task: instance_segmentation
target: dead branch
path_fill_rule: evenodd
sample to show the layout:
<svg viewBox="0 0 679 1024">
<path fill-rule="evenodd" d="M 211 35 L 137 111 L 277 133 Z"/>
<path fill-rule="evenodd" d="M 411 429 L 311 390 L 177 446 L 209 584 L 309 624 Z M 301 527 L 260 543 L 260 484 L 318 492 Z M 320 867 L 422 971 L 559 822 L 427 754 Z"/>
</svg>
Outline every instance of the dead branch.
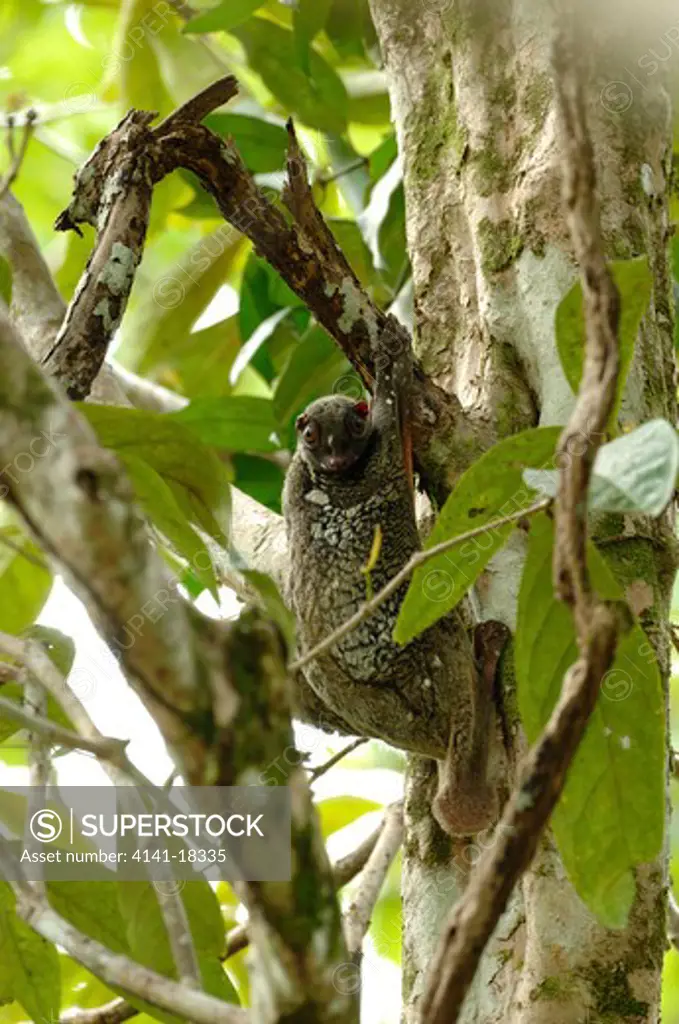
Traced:
<svg viewBox="0 0 679 1024">
<path fill-rule="evenodd" d="M 370 925 L 371 918 L 389 869 L 403 841 L 403 806 L 400 802 L 390 806 L 387 810 L 380 836 L 362 872 L 357 890 L 345 914 L 344 922 L 347 945 L 350 955 L 354 958 L 358 957 L 364 937 Z"/>
<path fill-rule="evenodd" d="M 283 197 L 297 220 L 289 221 L 256 184 L 231 140 L 222 140 L 198 121 L 236 92 L 235 80 L 230 76 L 215 83 L 151 129 L 152 114 L 132 111 L 100 145 L 77 174 L 72 202 L 57 221 L 57 228 L 78 230 L 80 222 L 97 226 L 97 244 L 45 366 L 63 384 L 71 398 L 87 396 L 125 307 L 143 245 L 152 185 L 179 167 L 193 171 L 214 198 L 224 218 L 252 241 L 257 252 L 266 258 L 342 348 L 369 388 L 372 382 L 371 342 L 385 326 L 386 316 L 362 288 L 313 201 L 304 161 L 291 126 L 288 165 L 290 180 Z M 427 447 L 435 432 L 450 435 L 455 430 L 473 449 L 481 451 L 485 442 L 462 414 L 460 404 L 428 380 L 416 365 L 413 400 L 415 449 L 426 465 Z M 451 468 L 440 464 L 435 475 L 445 481 Z"/>
<path fill-rule="evenodd" d="M 1 202 L 18 176 L 33 131 L 33 127 L 37 117 L 36 111 L 30 109 L 26 112 L 22 135 L 18 150 L 15 146 L 15 125 L 11 115 L 8 119 L 7 126 L 8 135 L 7 140 L 10 159 L 10 166 L 0 184 L 0 202 Z"/>
<path fill-rule="evenodd" d="M 580 657 L 566 675 L 559 700 L 542 735 L 529 754 L 521 776 L 496 829 L 495 840 L 472 873 L 466 891 L 447 922 L 436 953 L 423 1003 L 422 1018 L 426 1024 L 448 1024 L 456 1019 L 484 949 L 516 883 L 533 859 L 539 840 L 563 789 L 567 773 L 597 700 L 600 681 L 614 659 L 619 625 L 613 611 L 592 594 L 586 569 L 586 498 L 592 464 L 613 407 L 618 368 L 618 302 L 615 287 L 606 265 L 601 237 L 592 147 L 587 128 L 580 52 L 573 23 L 564 21 L 555 44 L 554 61 L 562 126 L 565 205 L 583 285 L 587 331 L 584 374 L 575 408 L 560 441 L 560 450 L 569 453 L 563 464 L 555 512 L 556 538 L 554 557 L 555 589 L 573 611 Z M 579 445 L 568 445 L 577 435 Z"/>
</svg>

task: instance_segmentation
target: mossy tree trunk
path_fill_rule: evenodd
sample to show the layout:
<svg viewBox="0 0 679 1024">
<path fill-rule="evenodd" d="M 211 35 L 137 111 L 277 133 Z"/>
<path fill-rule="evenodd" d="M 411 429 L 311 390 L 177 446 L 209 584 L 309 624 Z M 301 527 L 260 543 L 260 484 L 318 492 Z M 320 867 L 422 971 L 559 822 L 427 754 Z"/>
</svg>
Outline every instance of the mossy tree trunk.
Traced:
<svg viewBox="0 0 679 1024">
<path fill-rule="evenodd" d="M 478 434 L 497 440 L 531 426 L 565 423 L 574 398 L 560 367 L 554 336 L 554 311 L 576 275 L 563 215 L 555 106 L 549 63 L 549 12 L 516 0 L 502 4 L 465 0 L 370 0 L 380 41 L 404 165 L 409 250 L 414 274 L 417 354 L 429 375 L 459 399 Z M 626 931 L 608 932 L 591 917 L 570 886 L 550 837 L 545 837 L 539 857 L 517 891 L 488 948 L 463 1013 L 464 1024 L 513 1024 L 657 1021 L 664 947 L 665 862 L 660 861 L 637 871 L 638 898 Z M 591 86 L 590 127 L 596 150 L 606 245 L 612 258 L 648 255 L 654 278 L 653 304 L 641 330 L 623 407 L 622 421 L 631 425 L 661 415 L 676 423 L 671 294 L 667 249 L 671 146 L 669 102 L 658 78 L 637 86 L 601 59 Z M 443 919 L 487 836 L 456 848 L 439 833 L 428 812 L 431 780 L 427 765 L 416 761 L 410 772 L 403 896 L 406 1022 L 415 1022 L 428 962 Z M 669 517 L 656 522 L 605 522 L 598 531 L 627 588 L 627 595 L 656 646 L 665 681 L 668 677 L 667 617 L 674 567 Z M 525 542 L 519 533 L 479 581 L 476 592 L 482 617 L 500 619 L 513 629 Z M 446 448 L 459 456 L 449 470 L 449 484 L 479 453 L 446 437 Z M 505 687 L 511 688 L 511 665 L 506 666 Z M 522 740 L 517 729 L 514 754 L 520 754 Z"/>
</svg>

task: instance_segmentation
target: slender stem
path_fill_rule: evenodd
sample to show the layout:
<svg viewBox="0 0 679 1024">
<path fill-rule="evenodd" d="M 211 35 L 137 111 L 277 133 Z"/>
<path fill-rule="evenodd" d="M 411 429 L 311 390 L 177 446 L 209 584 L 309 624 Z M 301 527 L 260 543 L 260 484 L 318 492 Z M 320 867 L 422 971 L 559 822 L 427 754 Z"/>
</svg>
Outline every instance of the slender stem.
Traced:
<svg viewBox="0 0 679 1024">
<path fill-rule="evenodd" d="M 321 176 L 317 179 L 318 183 L 325 186 L 333 182 L 350 173 L 368 165 L 369 161 L 367 157 L 359 157 L 343 168 L 330 174 Z"/>
<path fill-rule="evenodd" d="M 403 838 L 403 808 L 401 802 L 388 807 L 385 817 L 384 825 L 379 838 L 362 872 L 358 889 L 345 915 L 345 932 L 348 951 L 354 957 L 359 955 L 363 939 L 369 927 L 372 914 L 389 869 L 401 845 Z"/>
<path fill-rule="evenodd" d="M 39 734 L 50 746 L 59 746 L 74 750 L 86 751 L 106 760 L 112 757 L 117 760 L 120 754 L 126 747 L 127 741 L 106 737 L 99 739 L 88 739 L 59 725 L 40 714 L 30 712 L 9 699 L 0 696 L 0 715 L 31 731 Z"/>
<path fill-rule="evenodd" d="M 310 782 L 314 782 L 325 774 L 339 762 L 359 747 L 369 741 L 367 737 L 362 737 L 348 744 L 324 763 L 311 770 L 309 780 Z"/>
<path fill-rule="evenodd" d="M 17 152 L 14 148 L 14 125 L 12 121 L 8 125 L 8 148 L 10 156 L 10 166 L 4 178 L 0 183 L 0 201 L 11 187 L 18 175 L 26 153 L 27 147 L 33 131 L 34 122 L 37 118 L 37 114 L 34 110 L 30 109 L 26 112 L 21 143 Z"/>
</svg>

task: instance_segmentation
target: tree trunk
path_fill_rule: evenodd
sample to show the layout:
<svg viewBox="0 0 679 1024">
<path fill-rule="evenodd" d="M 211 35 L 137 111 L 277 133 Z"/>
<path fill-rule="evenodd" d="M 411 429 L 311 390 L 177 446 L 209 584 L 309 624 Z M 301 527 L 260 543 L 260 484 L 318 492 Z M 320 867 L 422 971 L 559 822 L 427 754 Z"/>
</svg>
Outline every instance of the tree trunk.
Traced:
<svg viewBox="0 0 679 1024">
<path fill-rule="evenodd" d="M 554 334 L 554 310 L 576 276 L 563 215 L 553 89 L 550 76 L 548 11 L 533 12 L 518 0 L 502 4 L 444 0 L 370 0 L 380 41 L 404 166 L 408 240 L 414 276 L 416 351 L 426 372 L 460 402 L 477 435 L 498 440 L 527 427 L 565 423 L 574 399 L 558 360 Z M 637 871 L 637 901 L 625 932 L 605 931 L 586 910 L 569 884 L 549 835 L 487 949 L 461 1018 L 464 1022 L 526 1024 L 658 1020 L 660 979 L 665 943 L 665 858 Z M 653 303 L 641 329 L 621 419 L 630 425 L 658 415 L 676 423 L 672 309 L 667 247 L 671 149 L 669 104 L 658 78 L 630 89 L 624 74 L 604 71 L 604 59 L 596 63 L 600 79 L 592 83 L 589 121 L 597 159 L 605 240 L 610 257 L 627 258 L 647 253 L 654 277 Z M 409 776 L 403 885 L 405 1021 L 415 1023 L 427 968 L 440 926 L 487 836 L 455 846 L 441 834 L 428 813 L 432 780 L 428 763 L 414 759 Z M 598 531 L 638 613 L 655 646 L 666 685 L 669 668 L 667 618 L 674 568 L 670 514 L 658 521 L 600 523 Z M 519 532 L 481 578 L 475 594 L 482 619 L 496 618 L 513 628 L 525 543 Z M 443 437 L 450 453 L 449 485 L 480 453 Z M 505 689 L 511 686 L 511 665 L 504 666 Z M 519 755 L 522 741 L 517 729 L 514 754 Z"/>
</svg>

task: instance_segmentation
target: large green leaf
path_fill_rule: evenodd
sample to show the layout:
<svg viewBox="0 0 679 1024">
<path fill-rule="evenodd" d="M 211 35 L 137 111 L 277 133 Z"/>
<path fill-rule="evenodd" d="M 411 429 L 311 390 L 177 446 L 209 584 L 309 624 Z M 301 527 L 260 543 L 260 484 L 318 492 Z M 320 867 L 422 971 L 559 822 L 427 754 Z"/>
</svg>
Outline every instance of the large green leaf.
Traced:
<svg viewBox="0 0 679 1024">
<path fill-rule="evenodd" d="M 120 457 L 126 469 L 133 486 L 137 500 L 154 525 L 179 555 L 187 561 L 198 580 L 217 598 L 217 582 L 210 554 L 204 541 L 191 525 L 176 499 L 172 489 L 148 463 L 132 454 L 120 453 Z"/>
<path fill-rule="evenodd" d="M 238 1003 L 237 993 L 224 971 L 219 959 L 224 950 L 225 931 L 218 901 L 214 892 L 206 881 L 187 881 L 180 887 L 180 896 L 184 905 L 201 970 L 203 984 L 206 991 L 226 1002 Z M 127 927 L 127 939 L 132 957 L 152 969 L 169 977 L 176 978 L 176 971 L 168 938 L 158 901 L 163 895 L 152 884 L 145 882 L 127 882 L 118 886 L 119 906 Z M 174 1016 L 153 1010 L 153 1015 L 164 1021 L 177 1021 Z M 133 999 L 134 1005 L 144 1009 L 143 1002 Z"/>
<path fill-rule="evenodd" d="M 66 882 L 49 880 L 46 884 L 50 903 L 57 912 L 83 933 L 103 944 L 115 953 L 128 953 L 128 946 L 125 923 L 119 907 L 118 894 L 118 886 L 126 884 L 115 881 L 93 880 L 83 881 L 71 880 Z"/>
<path fill-rule="evenodd" d="M 134 108 L 157 111 L 161 115 L 168 114 L 174 105 L 165 84 L 157 56 L 153 46 L 154 34 L 149 28 L 147 21 L 148 15 L 153 13 L 152 0 L 131 0 L 120 6 L 120 22 L 110 65 L 117 74 L 121 90 L 121 99 L 124 110 Z"/>
<path fill-rule="evenodd" d="M 45 940 L 15 914 L 15 898 L 8 884 L 0 879 L 0 992 L 5 996 L 9 991 L 36 1024 L 58 1021 L 61 995 L 59 957 L 55 946 Z"/>
<path fill-rule="evenodd" d="M 229 371 L 238 354 L 241 344 L 237 313 L 228 318 L 201 330 L 185 334 L 183 340 L 173 346 L 171 352 L 166 350 L 163 360 L 164 370 L 163 377 L 168 386 L 190 398 L 209 398 L 229 394 L 232 389 L 229 379 Z"/>
<path fill-rule="evenodd" d="M 124 326 L 124 352 L 129 352 L 133 369 L 143 373 L 173 365 L 177 352 L 189 350 L 191 345 L 191 329 L 232 272 L 247 244 L 243 237 L 229 225 L 221 224 L 215 231 L 186 248 L 172 265 L 164 268 L 147 286 L 142 299 L 127 315 Z"/>
<path fill-rule="evenodd" d="M 148 411 L 82 403 L 79 407 L 93 427 L 102 445 L 124 456 L 133 456 L 145 462 L 160 475 L 171 490 L 180 507 L 189 520 L 220 540 L 228 533 L 229 495 L 228 475 L 223 464 L 213 451 L 203 445 L 190 429 L 167 414 L 155 414 Z"/>
<path fill-rule="evenodd" d="M 288 142 L 288 136 L 284 126 L 257 117 L 227 113 L 218 113 L 207 116 L 204 123 L 219 136 L 233 138 L 238 150 L 246 165 L 254 173 L 265 173 L 281 170 L 285 165 Z M 214 209 L 214 200 L 210 199 Z"/>
<path fill-rule="evenodd" d="M 624 512 L 641 512 L 657 517 L 667 506 L 675 490 L 679 468 L 679 441 L 675 430 L 666 420 L 656 419 L 598 449 L 588 492 L 588 510 Z M 557 495 L 559 475 L 557 470 L 526 470 L 523 477 L 529 485 L 551 496 Z"/>
<path fill-rule="evenodd" d="M 552 466 L 552 457 L 562 429 L 552 427 L 529 430 L 510 437 L 494 446 L 465 472 L 445 504 L 425 544 L 428 548 L 477 528 L 493 523 L 503 516 L 528 507 L 536 494 L 522 482 L 524 468 Z M 514 527 L 510 525 L 492 526 L 480 536 L 432 559 L 415 572 L 400 611 L 394 633 L 397 642 L 406 643 L 451 610 L 479 575 L 493 556 L 506 542 Z"/>
<path fill-rule="evenodd" d="M 45 564 L 44 556 L 19 525 L 12 513 L 5 507 L 0 506 L 0 630 L 16 636 L 33 623 L 47 600 L 52 584 L 52 574 Z"/>
<path fill-rule="evenodd" d="M 296 47 L 300 65 L 306 74 L 310 74 L 310 45 L 314 38 L 324 26 L 332 4 L 332 0 L 299 0 L 295 10 L 293 23 Z"/>
<path fill-rule="evenodd" d="M 189 21 L 184 28 L 185 33 L 200 33 L 218 31 L 227 31 L 237 26 L 248 19 L 253 12 L 263 5 L 264 0 L 223 0 L 218 5 L 200 13 Z"/>
<path fill-rule="evenodd" d="M 635 894 L 633 867 L 653 860 L 661 850 L 664 826 L 665 721 L 661 681 L 651 645 L 638 622 L 621 637 L 614 664 L 604 678 L 595 710 L 569 773 L 564 791 L 552 819 L 555 837 L 569 877 L 582 899 L 608 928 L 625 927 Z M 553 526 L 549 518 L 541 514 L 532 523 L 529 551 L 521 584 L 515 650 L 519 709 L 528 740 L 537 740 L 559 696 L 565 673 L 578 657 L 570 609 L 555 599 L 552 578 Z M 598 551 L 590 544 L 588 551 L 588 563 L 595 592 L 602 598 L 619 602 L 625 595 Z"/>
<path fill-rule="evenodd" d="M 275 435 L 277 427 L 274 415 L 273 403 L 267 399 L 248 396 L 231 396 L 217 399 L 197 399 L 178 412 L 170 414 L 171 418 L 186 425 L 206 444 L 229 451 L 238 452 L 258 451 L 263 452 L 274 452 L 280 447 Z"/>
<path fill-rule="evenodd" d="M 261 17 L 254 17 L 235 29 L 234 33 L 246 49 L 250 65 L 261 77 L 266 86 L 281 104 L 308 126 L 327 132 L 340 134 L 345 130 L 348 100 L 345 88 L 340 77 L 317 51 L 310 49 L 307 74 L 300 64 L 294 33 Z"/>
<path fill-rule="evenodd" d="M 323 836 L 326 837 L 339 830 L 351 824 L 365 814 L 380 809 L 380 804 L 372 800 L 357 796 L 348 795 L 344 796 L 330 797 L 318 802 L 316 806 L 320 819 Z"/>
<path fill-rule="evenodd" d="M 643 317 L 648 307 L 652 288 L 652 276 L 645 256 L 637 259 L 612 262 L 609 266 L 620 294 L 621 308 L 619 331 L 619 347 L 620 363 L 615 406 L 611 416 L 611 426 L 615 426 L 622 397 L 632 361 L 637 334 Z M 556 335 L 557 347 L 565 375 L 573 391 L 577 393 L 582 375 L 585 338 L 585 325 L 581 282 L 577 281 L 558 306 L 556 314 Z"/>
<path fill-rule="evenodd" d="M 235 475 L 234 486 L 277 513 L 281 514 L 281 497 L 284 481 L 284 473 L 280 466 L 267 459 L 243 454 L 235 454 L 232 459 Z"/>
<path fill-rule="evenodd" d="M 75 646 L 72 639 L 55 629 L 38 625 L 34 625 L 24 631 L 22 635 L 39 642 L 62 675 L 66 677 L 70 671 L 75 655 Z M 72 723 L 59 704 L 51 695 L 47 695 L 46 715 L 49 719 L 66 728 L 73 730 Z M 13 701 L 21 707 L 24 699 L 24 682 L 12 681 L 4 684 L 0 689 L 0 697 Z M 0 744 L 22 728 L 0 713 Z"/>
<path fill-rule="evenodd" d="M 274 410 L 280 425 L 285 426 L 313 400 L 332 391 L 354 394 L 357 399 L 363 396 L 363 388 L 357 375 L 353 374 L 349 362 L 325 330 L 317 325 L 310 328 L 297 346 L 293 349 L 287 364 L 277 383 L 274 395 Z"/>
</svg>

